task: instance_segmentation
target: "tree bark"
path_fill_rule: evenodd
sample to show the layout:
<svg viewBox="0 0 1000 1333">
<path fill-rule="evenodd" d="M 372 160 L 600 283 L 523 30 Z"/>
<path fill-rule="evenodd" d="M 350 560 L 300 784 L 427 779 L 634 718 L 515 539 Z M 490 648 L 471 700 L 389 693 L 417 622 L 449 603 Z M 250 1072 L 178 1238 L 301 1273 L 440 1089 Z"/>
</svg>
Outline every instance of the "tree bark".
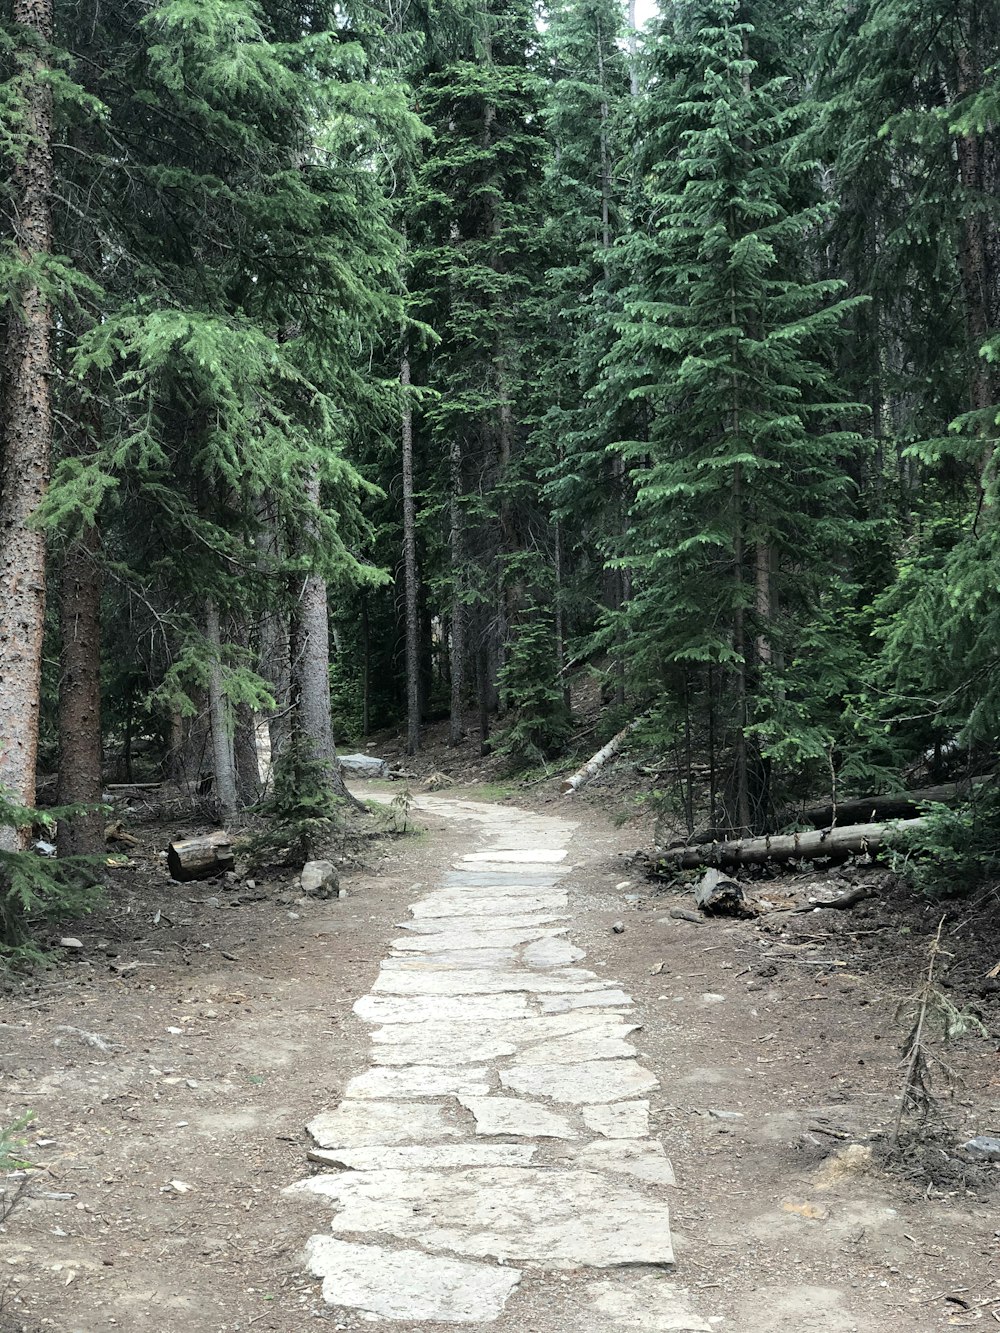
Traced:
<svg viewBox="0 0 1000 1333">
<path fill-rule="evenodd" d="M 463 481 L 461 443 L 456 439 L 452 442 L 450 456 L 451 484 L 450 526 L 450 559 L 452 579 L 450 653 L 451 694 L 450 711 L 449 745 L 458 745 L 464 737 L 464 692 L 466 669 L 466 609 L 463 596 L 464 586 L 464 526 L 462 508 Z"/>
<path fill-rule="evenodd" d="M 275 701 L 275 711 L 267 718 L 272 766 L 287 745 L 291 730 L 291 680 L 289 615 L 279 601 L 265 611 L 260 624 L 260 673 L 269 682 Z M 282 560 L 282 542 L 277 517 L 266 510 L 262 515 L 257 537 L 258 568 L 270 573 L 278 573 Z"/>
<path fill-rule="evenodd" d="M 926 821 L 920 818 L 893 824 L 867 823 L 820 831 L 763 837 L 665 850 L 650 858 L 654 872 L 696 868 L 701 866 L 728 867 L 750 866 L 793 860 L 844 860 L 853 855 L 877 852 L 889 834 L 895 831 L 907 831 L 925 827 Z"/>
<path fill-rule="evenodd" d="M 97 557 L 99 541 L 96 529 L 91 527 L 69 546 L 62 568 L 59 606 L 61 651 L 59 693 L 59 805 L 89 805 L 93 810 L 59 820 L 57 843 L 60 856 L 104 856 L 104 818 L 99 809 L 102 793 L 102 762 L 100 696 L 100 614 L 101 576 Z"/>
<path fill-rule="evenodd" d="M 407 706 L 407 754 L 414 755 L 420 749 L 420 651 L 416 543 L 416 514 L 413 475 L 413 431 L 412 402 L 408 391 L 412 380 L 408 350 L 404 350 L 401 361 L 400 382 L 403 389 L 402 428 L 403 535 L 404 543 L 405 623 L 405 647 Z"/>
<path fill-rule="evenodd" d="M 221 655 L 222 649 L 219 613 L 214 599 L 208 598 L 205 606 L 206 638 L 212 655 L 209 673 L 208 689 L 215 790 L 215 794 L 223 820 L 228 821 L 234 817 L 239 807 L 232 739 L 225 698 Z"/>
<path fill-rule="evenodd" d="M 24 279 L 8 311 L 4 375 L 6 400 L 0 438 L 0 784 L 24 807 L 34 806 L 39 722 L 42 641 L 44 630 L 46 547 L 44 533 L 30 522 L 47 488 L 52 433 L 50 307 L 38 285 Z M 43 55 L 34 45 L 17 52 L 15 81 L 23 91 L 23 153 L 13 165 L 11 227 L 18 261 L 27 268 L 52 252 L 51 218 L 53 103 Z M 53 37 L 53 0 L 13 0 L 11 18 L 48 44 Z M 14 850 L 28 846 L 30 831 L 0 827 L 0 850 Z"/>
<path fill-rule="evenodd" d="M 260 764 L 258 754 L 256 716 L 248 703 L 237 703 L 233 709 L 233 745 L 236 785 L 239 809 L 247 809 L 258 801 L 261 794 Z M 255 660 L 250 655 L 251 635 L 245 615 L 241 613 L 233 616 L 231 626 L 232 640 L 245 654 L 245 659 L 248 663 Z"/>
<path fill-rule="evenodd" d="M 345 786 L 337 755 L 332 729 L 329 672 L 330 667 L 329 622 L 326 580 L 311 569 L 302 581 L 292 627 L 292 666 L 293 728 L 314 757 L 328 763 L 330 788 L 336 797 L 356 804 Z M 303 520 L 303 540 L 300 553 L 314 559 L 318 534 L 315 518 Z M 318 469 L 313 468 L 306 482 L 306 499 L 318 512 L 320 504 L 320 481 Z"/>
</svg>

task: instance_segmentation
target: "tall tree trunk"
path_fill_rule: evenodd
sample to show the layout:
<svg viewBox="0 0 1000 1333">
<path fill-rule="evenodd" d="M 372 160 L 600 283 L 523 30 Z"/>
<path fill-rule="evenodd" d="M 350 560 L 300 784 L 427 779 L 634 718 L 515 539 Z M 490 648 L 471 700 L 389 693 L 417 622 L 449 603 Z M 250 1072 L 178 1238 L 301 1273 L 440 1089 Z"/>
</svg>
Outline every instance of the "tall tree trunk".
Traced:
<svg viewBox="0 0 1000 1333">
<path fill-rule="evenodd" d="M 772 660 L 771 627 L 772 617 L 772 601 L 771 578 L 772 550 L 767 542 L 758 542 L 755 551 L 755 608 L 757 623 L 756 647 L 758 663 L 762 665 L 769 665 Z"/>
<path fill-rule="evenodd" d="M 292 692 L 294 707 L 293 726 L 315 758 L 326 761 L 329 766 L 329 782 L 334 795 L 356 804 L 345 786 L 336 751 L 332 729 L 329 675 L 330 665 L 328 601 L 326 580 L 320 575 L 310 570 L 301 584 L 292 626 Z M 317 537 L 317 527 L 314 518 L 303 521 L 303 542 L 299 553 L 307 557 L 314 556 Z M 313 468 L 307 479 L 305 491 L 308 502 L 318 511 L 320 504 L 320 481 L 318 469 Z"/>
<path fill-rule="evenodd" d="M 232 738 L 227 716 L 227 710 L 223 684 L 221 628 L 218 609 L 214 599 L 208 597 L 205 608 L 206 638 L 212 655 L 208 683 L 208 689 L 214 776 L 214 789 L 222 820 L 227 822 L 234 818 L 239 808 Z"/>
<path fill-rule="evenodd" d="M 632 98 L 637 98 L 639 93 L 638 55 L 636 29 L 637 9 L 636 0 L 628 0 L 628 29 L 627 46 L 629 59 L 630 93 Z"/>
<path fill-rule="evenodd" d="M 462 446 L 456 438 L 451 445 L 450 559 L 452 579 L 452 595 L 450 653 L 451 692 L 449 744 L 453 746 L 460 743 L 464 735 L 464 693 L 466 669 L 466 640 L 467 618 L 464 600 L 464 518 L 462 510 Z"/>
<path fill-rule="evenodd" d="M 291 733 L 291 679 L 289 615 L 284 606 L 278 603 L 266 609 L 260 624 L 260 673 L 270 684 L 276 705 L 274 713 L 268 718 L 271 763 L 275 762 L 286 747 Z M 276 572 L 280 567 L 283 554 L 279 520 L 273 512 L 261 513 L 261 522 L 256 539 L 258 568 L 266 572 Z"/>
<path fill-rule="evenodd" d="M 371 644 L 370 621 L 367 589 L 362 589 L 360 594 L 361 616 L 363 670 L 362 687 L 362 734 L 366 740 L 370 734 L 371 672 Z"/>
<path fill-rule="evenodd" d="M 407 705 L 407 754 L 415 754 L 420 747 L 420 652 L 415 524 L 416 516 L 413 476 L 413 434 L 412 401 L 408 391 L 412 380 L 408 350 L 404 350 L 401 361 L 400 382 L 403 389 L 402 428 L 403 533 L 404 543 L 405 619 L 405 646 Z"/>
<path fill-rule="evenodd" d="M 0 783 L 20 805 L 34 806 L 39 722 L 41 663 L 45 605 L 45 536 L 31 521 L 47 487 L 52 434 L 50 308 L 41 288 L 25 278 L 8 309 L 5 362 L 6 402 L 0 437 Z M 51 221 L 53 102 L 41 45 L 53 38 L 53 0 L 13 0 L 11 18 L 41 39 L 16 53 L 15 86 L 23 95 L 23 152 L 18 154 L 12 173 L 13 206 L 10 219 L 18 262 L 28 268 L 52 252 Z M 28 846 L 31 831 L 0 828 L 0 849 L 14 850 Z"/>
<path fill-rule="evenodd" d="M 236 784 L 239 808 L 245 809 L 257 803 L 261 794 L 260 768 L 258 755 L 256 717 L 248 703 L 237 703 L 233 710 L 233 746 Z M 249 662 L 250 634 L 245 616 L 241 613 L 232 617 L 232 641 L 246 653 Z"/>
<path fill-rule="evenodd" d="M 100 542 L 96 528 L 90 526 L 67 550 L 61 573 L 59 608 L 61 649 L 59 693 L 59 805 L 100 806 L 102 791 L 102 760 L 100 703 L 100 616 L 101 576 L 97 556 Z M 97 808 L 59 821 L 57 841 L 60 856 L 102 856 L 105 847 L 103 815 Z"/>
</svg>

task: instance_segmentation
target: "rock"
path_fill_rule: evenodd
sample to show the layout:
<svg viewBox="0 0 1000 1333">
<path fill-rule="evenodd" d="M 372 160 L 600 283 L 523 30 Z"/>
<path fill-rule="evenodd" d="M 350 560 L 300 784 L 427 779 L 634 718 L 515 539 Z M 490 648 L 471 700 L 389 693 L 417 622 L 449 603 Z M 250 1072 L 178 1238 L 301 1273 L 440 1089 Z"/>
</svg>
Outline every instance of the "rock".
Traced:
<svg viewBox="0 0 1000 1333">
<path fill-rule="evenodd" d="M 704 924 L 704 918 L 700 916 L 695 912 L 681 907 L 675 907 L 670 909 L 667 918 L 661 918 L 657 924 L 667 924 L 670 919 L 682 920 L 695 924 Z"/>
<path fill-rule="evenodd" d="M 500 1080 L 504 1087 L 529 1097 L 544 1097 L 556 1102 L 580 1105 L 620 1101 L 660 1086 L 654 1074 L 630 1060 L 597 1060 L 577 1063 L 542 1065 L 513 1065 L 500 1070 Z"/>
<path fill-rule="evenodd" d="M 488 1096 L 480 1097 L 459 1096 L 459 1102 L 475 1116 L 477 1136 L 514 1135 L 533 1138 L 539 1137 L 563 1139 L 572 1139 L 579 1136 L 566 1117 L 538 1104 L 511 1097 Z"/>
<path fill-rule="evenodd" d="M 343 1101 L 335 1111 L 326 1112 L 314 1118 L 305 1128 L 320 1147 L 335 1150 L 343 1148 L 380 1147 L 417 1142 L 436 1142 L 442 1139 L 459 1137 L 461 1131 L 446 1115 L 444 1106 L 424 1103 L 401 1103 L 358 1101 Z"/>
<path fill-rule="evenodd" d="M 521 1275 L 517 1269 L 424 1254 L 409 1250 L 402 1252 L 375 1245 L 362 1245 L 314 1234 L 306 1245 L 309 1271 L 323 1280 L 322 1296 L 329 1305 L 358 1309 L 386 1320 L 413 1322 L 427 1321 L 463 1324 L 492 1322 L 500 1316 Z"/>
<path fill-rule="evenodd" d="M 581 1108 L 581 1116 L 586 1126 L 597 1134 L 614 1139 L 641 1139 L 649 1134 L 649 1102 L 644 1099 L 610 1104 L 585 1106 Z"/>
<path fill-rule="evenodd" d="M 303 894 L 325 899 L 335 896 L 339 889 L 339 877 L 333 863 L 328 860 L 314 860 L 306 863 L 303 867 L 300 879 Z"/>
<path fill-rule="evenodd" d="M 82 949 L 84 946 L 82 941 L 75 937 L 62 937 L 59 941 L 59 947 L 67 949 Z"/>
<path fill-rule="evenodd" d="M 530 1144 L 487 1144 L 473 1142 L 377 1146 L 329 1150 L 313 1149 L 306 1154 L 311 1162 L 343 1170 L 433 1170 L 465 1167 L 528 1166 L 537 1151 L 537 1146 Z"/>
<path fill-rule="evenodd" d="M 647 1139 L 635 1140 L 612 1138 L 597 1140 L 577 1148 L 571 1148 L 566 1151 L 577 1167 L 626 1175 L 658 1185 L 675 1186 L 676 1180 L 671 1164 L 667 1158 L 662 1143 Z"/>
<path fill-rule="evenodd" d="M 352 1099 L 400 1099 L 470 1095 L 486 1095 L 490 1089 L 489 1072 L 485 1067 L 467 1066 L 437 1066 L 410 1065 L 406 1066 L 376 1066 L 350 1080 L 345 1089 L 345 1097 Z"/>
<path fill-rule="evenodd" d="M 971 1155 L 982 1161 L 1000 1162 L 1000 1138 L 989 1136 L 977 1136 L 962 1144 L 962 1148 Z"/>
<path fill-rule="evenodd" d="M 619 934 L 624 933 L 625 929 L 624 923 L 621 921 L 615 921 L 611 928 L 614 933 Z"/>
<path fill-rule="evenodd" d="M 546 1268 L 610 1267 L 673 1264 L 668 1207 L 659 1196 L 636 1191 L 618 1179 L 596 1171 L 565 1170 L 555 1180 L 551 1168 L 474 1168 L 440 1172 L 381 1170 L 316 1175 L 290 1189 L 336 1200 L 339 1207 L 330 1224 L 334 1233 L 373 1233 L 419 1243 L 424 1250 L 476 1258 L 536 1262 L 543 1256 Z"/>
<path fill-rule="evenodd" d="M 345 776 L 349 776 L 365 778 L 387 778 L 389 774 L 389 766 L 385 760 L 358 753 L 339 756 L 340 766 Z"/>
</svg>

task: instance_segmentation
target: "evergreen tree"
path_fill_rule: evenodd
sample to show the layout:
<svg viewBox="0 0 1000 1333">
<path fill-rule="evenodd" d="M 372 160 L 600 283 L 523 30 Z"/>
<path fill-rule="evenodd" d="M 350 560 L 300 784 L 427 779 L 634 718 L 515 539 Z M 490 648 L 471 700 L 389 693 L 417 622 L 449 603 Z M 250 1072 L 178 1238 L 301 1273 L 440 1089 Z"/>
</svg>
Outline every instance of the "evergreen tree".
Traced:
<svg viewBox="0 0 1000 1333">
<path fill-rule="evenodd" d="M 636 277 L 609 364 L 648 410 L 648 438 L 618 443 L 636 491 L 628 544 L 614 559 L 632 574 L 632 596 L 624 612 L 633 687 L 645 697 L 682 697 L 694 670 L 714 666 L 733 757 L 727 792 L 727 823 L 744 833 L 767 822 L 770 761 L 818 758 L 830 739 L 813 709 L 829 688 L 825 677 L 840 652 L 828 639 L 812 674 L 797 659 L 801 631 L 837 593 L 835 553 L 848 540 L 849 488 L 841 460 L 856 447 L 856 437 L 844 430 L 827 354 L 845 311 L 834 299 L 842 284 L 812 276 L 802 254 L 824 215 L 822 205 L 798 205 L 814 166 L 796 153 L 797 112 L 784 79 L 762 80 L 754 57 L 757 20 L 768 8 L 716 0 L 688 5 L 661 32 L 644 120 L 642 163 L 648 202 L 646 217 L 626 243 Z"/>
</svg>

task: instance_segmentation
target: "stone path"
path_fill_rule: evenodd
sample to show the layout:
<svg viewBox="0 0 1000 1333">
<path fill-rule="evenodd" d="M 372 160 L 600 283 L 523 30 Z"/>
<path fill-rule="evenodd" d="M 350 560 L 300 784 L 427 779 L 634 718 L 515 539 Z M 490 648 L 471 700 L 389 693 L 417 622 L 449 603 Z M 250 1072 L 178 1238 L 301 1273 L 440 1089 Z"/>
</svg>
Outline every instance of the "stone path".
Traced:
<svg viewBox="0 0 1000 1333">
<path fill-rule="evenodd" d="M 658 1085 L 628 1037 L 635 1032 L 629 995 L 578 965 L 584 954 L 571 943 L 566 875 L 574 822 L 470 802 L 424 797 L 423 808 L 479 822 L 485 845 L 469 851 L 411 911 L 370 993 L 354 1010 L 372 1028 L 371 1067 L 348 1083 L 339 1106 L 316 1117 L 307 1128 L 317 1145 L 310 1158 L 327 1169 L 291 1187 L 329 1200 L 334 1209 L 329 1232 L 309 1238 L 306 1259 L 329 1304 L 363 1311 L 368 1319 L 478 1324 L 498 1319 L 522 1280 L 522 1264 L 535 1270 L 656 1266 L 660 1274 L 632 1275 L 630 1283 L 591 1280 L 585 1291 L 594 1329 L 707 1330 L 661 1273 L 673 1263 L 667 1197 L 674 1175 L 660 1143 L 649 1135 L 647 1094 Z"/>
</svg>

